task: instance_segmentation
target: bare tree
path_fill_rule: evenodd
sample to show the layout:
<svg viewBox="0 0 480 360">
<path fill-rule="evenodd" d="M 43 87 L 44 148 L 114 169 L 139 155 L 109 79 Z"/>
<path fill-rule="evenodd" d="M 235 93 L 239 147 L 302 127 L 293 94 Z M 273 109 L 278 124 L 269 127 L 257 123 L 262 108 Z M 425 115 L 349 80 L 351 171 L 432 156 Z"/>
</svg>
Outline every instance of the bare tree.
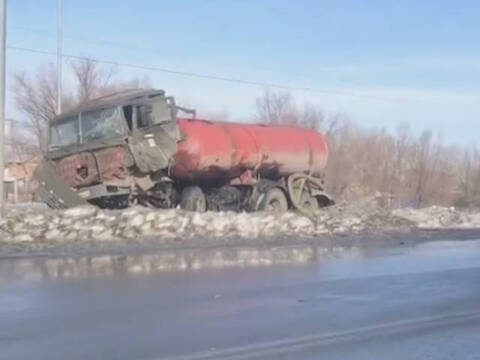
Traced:
<svg viewBox="0 0 480 360">
<path fill-rule="evenodd" d="M 321 108 L 310 103 L 305 103 L 299 122 L 302 127 L 320 130 L 324 127 L 326 121 L 326 117 L 324 112 Z"/>
<path fill-rule="evenodd" d="M 6 157 L 8 162 L 21 162 L 25 160 L 33 157 L 38 154 L 38 148 L 32 143 L 29 135 L 26 131 L 22 123 L 19 122 L 14 119 L 7 119 L 6 123 L 7 125 L 7 129 L 5 138 L 6 152 Z"/>
<path fill-rule="evenodd" d="M 409 128 L 407 124 L 400 124 L 397 129 L 396 136 L 389 136 L 387 140 L 389 149 L 385 155 L 384 164 L 384 174 L 382 191 L 384 191 L 388 197 L 388 205 L 391 206 L 395 205 L 397 206 L 409 199 L 408 172 L 411 165 L 409 160 L 412 155 L 411 151 L 412 147 L 412 140 L 410 134 Z"/>
<path fill-rule="evenodd" d="M 475 206 L 480 206 L 480 155 L 478 149 L 474 146 L 464 149 L 463 157 L 461 160 L 458 175 L 458 184 L 460 195 L 456 202 L 456 205 L 461 206 L 465 206 L 471 208 Z"/>
<path fill-rule="evenodd" d="M 433 143 L 432 138 L 432 131 L 426 130 L 420 136 L 417 142 L 414 158 L 413 175 L 414 173 L 414 196 L 419 207 L 429 203 L 436 203 L 441 204 L 447 199 L 451 197 L 455 186 L 452 182 L 455 177 L 454 160 L 453 162 L 446 147 L 442 147 L 440 142 Z"/>
<path fill-rule="evenodd" d="M 274 92 L 267 88 L 264 92 L 262 96 L 256 98 L 255 102 L 257 113 L 257 119 L 262 122 L 270 124 L 283 125 L 294 125 L 299 123 L 299 119 L 294 101 L 292 95 L 288 92 Z"/>
<path fill-rule="evenodd" d="M 49 121 L 54 118 L 56 111 L 56 73 L 52 64 L 49 64 L 40 70 L 35 80 L 30 79 L 25 73 L 14 74 L 14 87 L 16 106 L 24 115 L 24 124 L 25 128 L 31 135 L 32 141 L 40 152 L 44 152 L 46 147 L 46 131 Z"/>
<path fill-rule="evenodd" d="M 103 67 L 97 62 L 91 59 L 83 58 L 72 63 L 71 65 L 78 85 L 77 96 L 77 100 L 79 103 L 83 103 L 101 95 L 110 85 L 113 76 L 115 75 L 116 69 L 115 67 Z"/>
</svg>

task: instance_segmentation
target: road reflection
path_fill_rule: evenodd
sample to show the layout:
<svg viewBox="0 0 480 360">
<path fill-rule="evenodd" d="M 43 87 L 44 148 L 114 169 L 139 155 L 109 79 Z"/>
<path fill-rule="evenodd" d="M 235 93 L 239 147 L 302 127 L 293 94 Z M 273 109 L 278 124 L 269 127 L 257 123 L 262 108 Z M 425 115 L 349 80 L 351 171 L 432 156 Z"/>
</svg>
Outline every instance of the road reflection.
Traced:
<svg viewBox="0 0 480 360">
<path fill-rule="evenodd" d="M 267 248 L 244 247 L 238 248 L 214 249 L 166 250 L 147 254 L 90 256 L 86 257 L 69 257 L 47 258 L 43 257 L 21 258 L 8 258 L 0 260 L 0 282 L 8 282 L 24 280 L 82 279 L 96 277 L 151 274 L 176 271 L 197 271 L 203 269 L 215 269 L 233 267 L 262 267 L 286 264 L 311 264 L 322 277 L 331 279 L 335 278 L 376 276 L 402 273 L 447 270 L 452 266 L 465 268 L 480 266 L 480 239 L 469 241 L 449 241 L 425 243 L 412 246 L 390 248 L 332 247 L 328 248 L 311 245 L 302 245 Z"/>
</svg>

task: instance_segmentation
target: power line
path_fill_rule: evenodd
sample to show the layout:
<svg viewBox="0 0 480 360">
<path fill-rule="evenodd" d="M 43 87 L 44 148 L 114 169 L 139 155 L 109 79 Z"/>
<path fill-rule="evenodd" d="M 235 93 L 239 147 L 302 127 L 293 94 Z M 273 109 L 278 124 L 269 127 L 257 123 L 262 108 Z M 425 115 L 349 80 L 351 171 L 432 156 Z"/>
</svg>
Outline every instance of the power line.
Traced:
<svg viewBox="0 0 480 360">
<path fill-rule="evenodd" d="M 125 43 L 119 43 L 98 38 L 94 39 L 90 39 L 85 37 L 76 35 L 74 36 L 68 35 L 64 35 L 64 37 L 69 39 L 91 44 L 105 46 L 105 45 L 118 48 L 123 49 L 133 50 L 137 52 L 141 52 L 153 54 L 158 54 L 161 50 L 155 49 L 142 47 L 130 45 L 126 45 Z M 51 39 L 56 39 L 55 34 L 44 30 L 38 29 L 29 28 L 20 26 L 12 26 L 9 28 L 24 31 L 34 33 L 35 35 L 40 36 Z"/>
<path fill-rule="evenodd" d="M 62 57 L 66 58 L 80 60 L 85 60 L 108 65 L 130 68 L 135 69 L 153 71 L 182 76 L 211 80 L 257 86 L 268 88 L 274 88 L 295 91 L 300 91 L 333 95 L 348 97 L 352 97 L 393 102 L 417 102 L 434 104 L 436 103 L 416 99 L 385 97 L 362 94 L 351 92 L 347 92 L 318 89 L 320 88 L 292 86 L 281 84 L 241 79 L 237 78 L 206 74 L 195 72 L 183 71 L 153 66 L 148 66 L 136 64 L 105 60 L 71 54 L 64 53 Z M 45 55 L 56 56 L 56 52 L 9 45 L 7 48 L 13 50 L 41 54 Z"/>
<path fill-rule="evenodd" d="M 67 35 L 63 36 L 69 39 L 91 44 L 104 46 L 105 45 L 122 49 L 133 50 L 137 52 L 141 52 L 151 54 L 165 53 L 166 52 L 156 49 L 127 45 L 102 39 L 90 39 L 76 35 L 75 36 Z M 23 31 L 31 32 L 38 36 L 41 36 L 55 40 L 55 36 L 51 33 L 47 31 L 38 29 L 29 28 L 21 26 L 13 26 L 11 28 Z M 305 78 L 314 78 L 318 77 L 318 74 L 314 74 L 296 71 L 294 72 L 289 71 L 287 75 Z M 254 68 L 248 67 L 252 69 L 259 71 L 273 73 L 272 69 L 262 66 L 255 66 Z M 359 83 L 351 80 L 341 79 L 336 78 L 336 81 L 349 84 L 359 85 Z M 222 64 L 222 67 L 233 69 L 235 67 L 228 64 Z"/>
</svg>

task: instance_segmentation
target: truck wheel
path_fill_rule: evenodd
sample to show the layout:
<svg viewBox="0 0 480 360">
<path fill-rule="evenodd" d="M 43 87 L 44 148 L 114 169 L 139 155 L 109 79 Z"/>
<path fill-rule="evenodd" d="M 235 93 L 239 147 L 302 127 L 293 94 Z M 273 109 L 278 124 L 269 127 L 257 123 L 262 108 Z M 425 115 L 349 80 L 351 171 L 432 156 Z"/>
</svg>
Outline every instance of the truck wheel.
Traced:
<svg viewBox="0 0 480 360">
<path fill-rule="evenodd" d="M 266 192 L 262 201 L 258 209 L 264 211 L 276 212 L 280 213 L 288 211 L 288 204 L 287 199 L 284 193 L 281 189 L 277 188 L 271 188 Z"/>
<path fill-rule="evenodd" d="M 191 186 L 183 189 L 181 196 L 181 203 L 180 201 L 181 208 L 190 211 L 205 212 L 207 208 L 206 198 L 203 192 L 200 187 L 196 186 Z"/>
</svg>

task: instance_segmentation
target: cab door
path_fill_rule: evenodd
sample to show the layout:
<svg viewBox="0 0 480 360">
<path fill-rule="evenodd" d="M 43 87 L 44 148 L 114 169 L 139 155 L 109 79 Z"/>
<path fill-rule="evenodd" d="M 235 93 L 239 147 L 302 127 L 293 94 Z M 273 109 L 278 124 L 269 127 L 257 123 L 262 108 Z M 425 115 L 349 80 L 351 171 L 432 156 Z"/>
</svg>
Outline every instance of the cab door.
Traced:
<svg viewBox="0 0 480 360">
<path fill-rule="evenodd" d="M 165 97 L 155 99 L 151 102 L 141 103 L 133 105 L 132 128 L 132 134 L 130 143 L 130 147 L 137 166 L 140 171 L 144 173 L 149 173 L 164 169 L 168 169 L 173 163 L 174 156 L 177 149 L 177 143 L 180 138 L 175 113 Z"/>
</svg>

